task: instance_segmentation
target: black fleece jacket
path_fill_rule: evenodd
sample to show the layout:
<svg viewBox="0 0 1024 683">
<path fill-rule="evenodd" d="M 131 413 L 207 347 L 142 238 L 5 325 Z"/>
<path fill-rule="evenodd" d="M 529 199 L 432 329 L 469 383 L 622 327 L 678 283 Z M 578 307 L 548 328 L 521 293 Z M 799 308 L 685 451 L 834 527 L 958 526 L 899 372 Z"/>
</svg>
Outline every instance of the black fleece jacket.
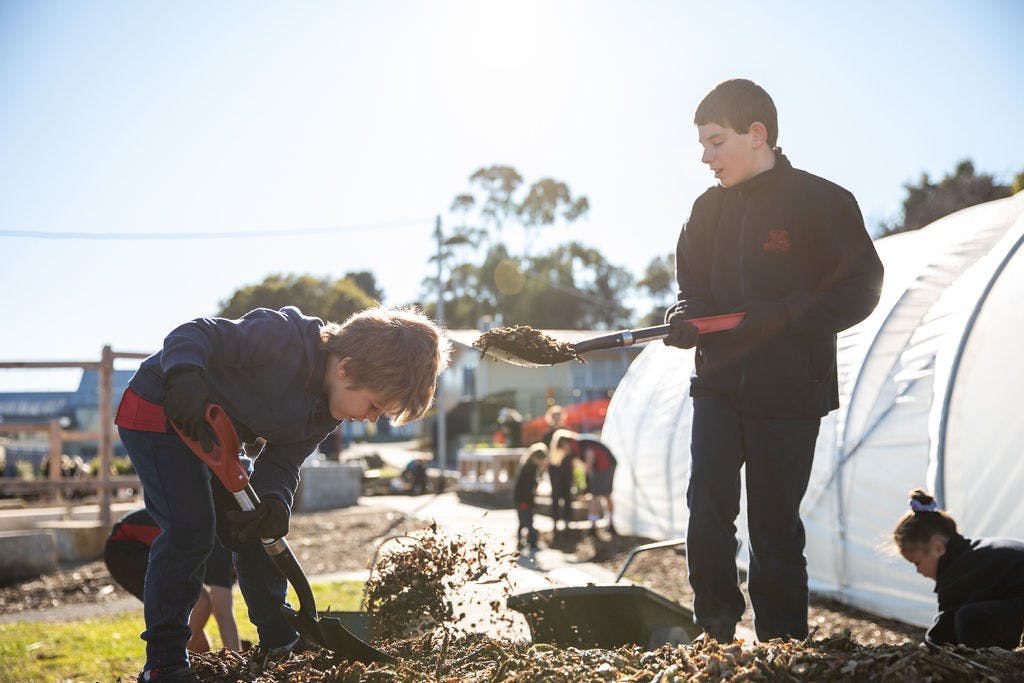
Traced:
<svg viewBox="0 0 1024 683">
<path fill-rule="evenodd" d="M 695 374 L 691 382 L 691 396 L 725 395 L 745 416 L 779 418 L 817 418 L 838 407 L 836 364 L 836 334 L 866 318 L 878 303 L 884 271 L 852 193 L 833 183 L 795 168 L 778 150 L 774 167 L 732 188 L 712 187 L 697 199 L 679 238 L 676 252 L 677 300 L 665 316 L 681 310 L 689 317 L 716 315 L 747 309 L 754 302 L 784 303 L 791 322 L 767 337 L 748 343 L 727 332 L 702 335 L 697 343 Z"/>
<path fill-rule="evenodd" d="M 1024 599 L 1024 541 L 1011 539 L 991 538 L 967 539 L 959 534 L 948 540 L 945 552 L 939 561 L 935 591 L 937 595 L 939 612 L 926 635 L 926 641 L 938 644 L 958 644 L 956 629 L 956 612 L 965 604 L 1005 600 Z"/>
</svg>

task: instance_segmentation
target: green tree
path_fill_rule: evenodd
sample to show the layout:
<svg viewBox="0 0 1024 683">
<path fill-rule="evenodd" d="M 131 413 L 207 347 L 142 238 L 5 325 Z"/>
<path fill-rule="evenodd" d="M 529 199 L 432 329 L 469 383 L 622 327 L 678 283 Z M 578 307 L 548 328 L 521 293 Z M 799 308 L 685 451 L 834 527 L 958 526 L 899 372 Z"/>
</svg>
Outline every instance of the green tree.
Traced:
<svg viewBox="0 0 1024 683">
<path fill-rule="evenodd" d="M 898 222 L 882 223 L 882 236 L 919 229 L 938 219 L 967 207 L 1010 196 L 1011 186 L 998 184 L 991 174 L 977 174 L 970 159 L 959 162 L 952 173 L 948 173 L 937 183 L 932 182 L 927 174 L 923 174 L 918 183 L 904 184 L 907 194 L 903 202 L 902 218 Z"/>
<path fill-rule="evenodd" d="M 287 305 L 297 306 L 305 313 L 317 316 L 325 320 L 341 322 L 357 311 L 373 306 L 376 300 L 357 284 L 356 280 L 349 276 L 340 279 L 290 274 L 271 274 L 259 283 L 238 288 L 228 299 L 220 302 L 218 316 L 236 318 L 257 307 L 277 309 Z"/>
<path fill-rule="evenodd" d="M 476 327 L 481 318 L 501 316 L 504 325 L 525 324 L 541 328 L 582 329 L 628 326 L 631 310 L 621 302 L 632 287 L 632 277 L 629 272 L 608 262 L 599 251 L 572 241 L 546 253 L 530 257 L 510 255 L 502 243 L 488 247 L 480 266 L 466 261 L 451 268 L 446 287 L 445 320 L 449 327 Z M 428 303 L 425 308 L 429 315 L 434 313 L 436 304 Z"/>
<path fill-rule="evenodd" d="M 650 326 L 662 324 L 665 311 L 674 300 L 674 294 L 677 289 L 675 277 L 675 256 L 672 252 L 663 256 L 659 256 L 652 259 L 645 268 L 643 276 L 637 283 L 637 287 L 651 299 L 653 308 L 641 319 L 639 324 L 643 326 Z"/>
</svg>

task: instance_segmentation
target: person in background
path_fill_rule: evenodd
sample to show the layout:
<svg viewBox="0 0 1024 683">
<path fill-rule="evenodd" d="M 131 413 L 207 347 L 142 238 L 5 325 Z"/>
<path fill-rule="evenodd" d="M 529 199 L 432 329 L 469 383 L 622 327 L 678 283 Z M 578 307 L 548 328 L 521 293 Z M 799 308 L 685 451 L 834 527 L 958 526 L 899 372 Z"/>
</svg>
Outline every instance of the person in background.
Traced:
<svg viewBox="0 0 1024 683">
<path fill-rule="evenodd" d="M 543 443 L 536 443 L 529 448 L 522 458 L 515 482 L 513 495 L 518 517 L 517 542 L 517 549 L 521 550 L 527 545 L 532 553 L 539 550 L 538 533 L 533 522 L 536 492 L 540 475 L 547 466 L 547 449 Z"/>
<path fill-rule="evenodd" d="M 502 407 L 498 414 L 497 421 L 505 433 L 507 446 L 511 448 L 517 448 L 522 446 L 522 427 L 523 419 L 521 414 L 514 409 L 507 407 Z"/>
<path fill-rule="evenodd" d="M 573 474 L 574 461 L 572 456 L 563 449 L 556 449 L 552 438 L 558 430 L 563 428 L 563 420 L 564 412 L 562 406 L 556 404 L 549 407 L 545 414 L 545 420 L 549 427 L 541 439 L 547 450 L 548 456 L 548 473 L 551 489 L 551 513 L 554 531 L 560 531 L 559 522 L 562 522 L 562 529 L 568 530 L 573 514 L 572 504 Z"/>
<path fill-rule="evenodd" d="M 779 126 L 775 104 L 762 87 L 744 78 L 720 82 L 697 106 L 694 118 L 703 159 L 718 182 L 696 199 L 676 246 L 677 301 L 665 314 L 671 330 L 663 343 L 685 349 L 696 348 L 690 390 L 693 406 L 690 474 L 686 496 L 689 511 L 686 554 L 696 622 L 711 639 L 730 643 L 746 604 L 737 579 L 735 521 L 740 509 L 741 477 L 745 477 L 750 559 L 747 584 L 758 640 L 807 638 L 808 582 L 800 506 L 808 484 L 821 418 L 838 406 L 837 334 L 866 318 L 879 301 L 884 271 L 853 194 L 836 184 L 793 167 L 777 145 Z M 689 318 L 743 312 L 743 321 L 732 330 L 701 335 Z"/>
<path fill-rule="evenodd" d="M 197 653 L 208 652 L 211 646 L 204 629 L 211 615 L 215 618 L 224 649 L 241 651 L 237 624 L 234 617 L 232 588 L 235 578 L 231 553 L 215 540 L 214 548 L 205 563 L 203 570 L 203 589 L 189 616 L 189 626 L 193 635 L 186 646 L 189 651 Z M 142 601 L 144 581 L 149 561 L 150 547 L 161 530 L 144 508 L 129 513 L 116 522 L 104 545 L 104 562 L 114 581 Z"/>
<path fill-rule="evenodd" d="M 587 491 L 589 495 L 588 506 L 589 536 L 597 537 L 597 522 L 607 516 L 607 529 L 612 536 L 617 534 L 613 521 L 614 506 L 611 497 L 615 469 L 617 461 L 608 446 L 592 435 L 581 434 L 567 429 L 560 429 L 552 436 L 553 450 L 570 452 L 572 457 L 583 464 Z"/>
<path fill-rule="evenodd" d="M 921 489 L 911 491 L 910 510 L 898 522 L 893 532 L 893 540 L 903 558 L 913 564 L 919 574 L 935 581 L 939 611 L 926 635 L 926 642 L 935 645 L 962 645 L 974 648 L 997 647 L 1012 649 L 1022 645 L 1024 629 L 1024 541 L 1004 538 L 966 538 L 960 534 L 953 518 L 939 507 L 933 497 Z"/>
</svg>

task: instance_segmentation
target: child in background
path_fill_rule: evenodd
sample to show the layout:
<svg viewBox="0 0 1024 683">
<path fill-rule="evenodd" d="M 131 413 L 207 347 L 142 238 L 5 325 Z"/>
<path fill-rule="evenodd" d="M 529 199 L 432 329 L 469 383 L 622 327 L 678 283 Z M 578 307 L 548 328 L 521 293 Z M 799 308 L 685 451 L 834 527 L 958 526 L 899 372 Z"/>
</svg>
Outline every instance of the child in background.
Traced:
<svg viewBox="0 0 1024 683">
<path fill-rule="evenodd" d="M 1021 644 L 1024 627 L 1024 540 L 989 538 L 968 539 L 961 535 L 953 518 L 939 508 L 932 496 L 917 488 L 911 494 L 911 510 L 900 519 L 893 533 L 893 539 L 903 557 L 914 565 L 920 574 L 935 581 L 939 612 L 926 635 L 926 642 L 937 645 L 963 645 L 975 648 L 996 646 L 1011 650 Z"/>
<path fill-rule="evenodd" d="M 526 533 L 525 543 L 529 546 L 531 552 L 539 551 L 538 540 L 538 533 L 533 524 L 536 491 L 540 474 L 547 468 L 547 449 L 543 443 L 535 443 L 527 452 L 522 461 L 514 486 L 514 500 L 518 516 L 517 543 L 517 549 L 522 550 L 524 546 L 523 534 Z"/>
<path fill-rule="evenodd" d="M 241 645 L 232 606 L 233 600 L 232 589 L 235 579 L 231 553 L 215 539 L 213 549 L 206 560 L 203 571 L 203 589 L 189 616 L 189 626 L 193 634 L 187 645 L 188 652 L 202 653 L 211 650 L 204 628 L 211 615 L 215 618 L 224 649 L 240 651 Z M 160 528 L 144 508 L 125 515 L 113 527 L 104 547 L 104 561 L 113 579 L 137 598 L 143 600 L 143 589 L 151 545 L 160 532 Z"/>
</svg>

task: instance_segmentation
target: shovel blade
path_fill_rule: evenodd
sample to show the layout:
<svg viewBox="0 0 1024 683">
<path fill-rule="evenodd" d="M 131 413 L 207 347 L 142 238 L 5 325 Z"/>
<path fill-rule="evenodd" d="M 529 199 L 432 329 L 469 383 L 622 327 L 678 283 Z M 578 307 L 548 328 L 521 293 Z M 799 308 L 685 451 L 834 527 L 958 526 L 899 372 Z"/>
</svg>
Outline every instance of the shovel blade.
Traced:
<svg viewBox="0 0 1024 683">
<path fill-rule="evenodd" d="M 338 618 L 330 617 L 319 617 L 315 619 L 304 613 L 285 610 L 285 615 L 294 628 L 308 641 L 333 652 L 351 661 L 366 663 L 392 663 L 396 661 L 393 657 L 363 641 L 346 628 Z"/>
</svg>

